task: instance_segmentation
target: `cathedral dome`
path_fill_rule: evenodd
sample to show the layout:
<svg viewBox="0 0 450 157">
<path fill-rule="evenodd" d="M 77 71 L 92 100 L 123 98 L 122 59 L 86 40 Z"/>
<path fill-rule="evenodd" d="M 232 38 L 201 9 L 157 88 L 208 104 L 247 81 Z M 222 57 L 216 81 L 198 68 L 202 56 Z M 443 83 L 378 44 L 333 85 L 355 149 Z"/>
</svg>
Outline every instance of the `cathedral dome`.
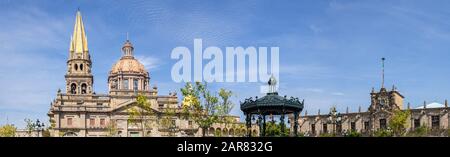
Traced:
<svg viewBox="0 0 450 157">
<path fill-rule="evenodd" d="M 122 57 L 118 62 L 114 64 L 112 68 L 111 73 L 115 74 L 118 73 L 147 73 L 147 72 L 143 64 L 133 57 Z"/>
<path fill-rule="evenodd" d="M 126 73 L 147 73 L 147 71 L 142 63 L 141 63 L 136 59 L 134 58 L 133 53 L 134 48 L 132 44 L 129 40 L 127 40 L 122 47 L 123 55 L 119 61 L 114 64 L 111 70 L 111 74 Z"/>
</svg>

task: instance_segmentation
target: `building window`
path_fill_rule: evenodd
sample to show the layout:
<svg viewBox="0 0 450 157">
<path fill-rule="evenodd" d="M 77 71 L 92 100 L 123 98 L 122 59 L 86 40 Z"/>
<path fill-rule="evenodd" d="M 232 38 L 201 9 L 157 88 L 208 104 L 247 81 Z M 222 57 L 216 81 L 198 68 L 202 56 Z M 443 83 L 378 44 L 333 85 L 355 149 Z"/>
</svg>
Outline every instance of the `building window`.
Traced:
<svg viewBox="0 0 450 157">
<path fill-rule="evenodd" d="M 416 129 L 420 127 L 420 119 L 414 119 L 414 128 Z"/>
<path fill-rule="evenodd" d="M 70 93 L 72 94 L 76 94 L 76 88 L 77 88 L 75 83 L 72 83 L 71 86 Z"/>
<path fill-rule="evenodd" d="M 84 82 L 81 86 L 81 94 L 86 94 L 87 92 L 87 86 Z"/>
<path fill-rule="evenodd" d="M 364 128 L 365 130 L 369 130 L 370 126 L 370 125 L 369 121 L 365 121 L 364 124 Z"/>
<path fill-rule="evenodd" d="M 83 71 L 83 64 L 80 64 L 80 70 Z"/>
<path fill-rule="evenodd" d="M 315 124 L 311 124 L 311 128 L 312 134 L 315 134 L 316 133 Z"/>
<path fill-rule="evenodd" d="M 100 119 L 100 124 L 101 126 L 105 126 L 105 119 Z"/>
<path fill-rule="evenodd" d="M 128 90 L 129 88 L 129 83 L 128 79 L 124 79 L 123 82 L 123 89 Z"/>
<path fill-rule="evenodd" d="M 133 82 L 133 90 L 136 91 L 138 90 L 138 79 L 134 79 Z"/>
<path fill-rule="evenodd" d="M 356 131 L 356 123 L 355 122 L 351 122 L 350 126 L 351 124 L 351 131 Z"/>
<path fill-rule="evenodd" d="M 327 133 L 328 131 L 327 124 L 323 124 L 323 133 Z"/>
<path fill-rule="evenodd" d="M 192 121 L 188 121 L 188 125 L 191 126 L 192 126 L 193 121 L 192 123 Z"/>
<path fill-rule="evenodd" d="M 118 87 L 117 80 L 113 80 L 112 82 L 113 82 L 111 86 L 112 89 L 117 89 Z"/>
<path fill-rule="evenodd" d="M 72 126 L 72 118 L 67 118 L 67 124 L 68 126 Z"/>
<path fill-rule="evenodd" d="M 440 127 L 440 117 L 438 116 L 433 116 L 431 117 L 432 121 L 432 129 L 439 129 Z"/>
<path fill-rule="evenodd" d="M 78 64 L 75 64 L 74 68 L 76 72 L 78 69 Z"/>
<path fill-rule="evenodd" d="M 380 129 L 387 129 L 386 119 L 380 119 L 379 121 L 380 125 Z"/>
<path fill-rule="evenodd" d="M 90 126 L 95 126 L 95 120 L 96 119 L 92 118 L 90 120 Z"/>
</svg>

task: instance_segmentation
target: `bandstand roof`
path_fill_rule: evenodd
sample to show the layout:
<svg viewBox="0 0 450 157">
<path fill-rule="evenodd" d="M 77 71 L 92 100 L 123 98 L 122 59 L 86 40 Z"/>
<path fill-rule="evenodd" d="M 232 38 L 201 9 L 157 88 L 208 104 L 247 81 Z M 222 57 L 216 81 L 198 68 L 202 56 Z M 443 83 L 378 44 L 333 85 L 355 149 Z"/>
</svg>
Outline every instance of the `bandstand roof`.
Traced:
<svg viewBox="0 0 450 157">
<path fill-rule="evenodd" d="M 287 98 L 287 96 L 281 97 L 283 96 L 279 96 L 277 92 L 272 92 L 274 93 L 267 93 L 267 95 L 261 98 L 256 97 L 255 99 L 251 98 L 246 99 L 245 101 L 241 103 L 241 110 L 245 113 L 249 113 L 270 114 L 277 114 L 286 113 L 286 114 L 295 112 L 299 112 L 303 109 L 304 103 L 304 101 L 300 102 L 298 98 L 294 98 L 294 97 Z"/>
</svg>

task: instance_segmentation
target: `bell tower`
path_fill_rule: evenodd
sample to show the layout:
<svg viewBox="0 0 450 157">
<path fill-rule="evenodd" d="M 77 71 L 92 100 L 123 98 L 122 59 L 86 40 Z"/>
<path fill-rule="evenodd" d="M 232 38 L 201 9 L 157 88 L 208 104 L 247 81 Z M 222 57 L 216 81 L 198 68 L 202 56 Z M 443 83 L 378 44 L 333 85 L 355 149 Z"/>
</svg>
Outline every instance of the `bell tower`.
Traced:
<svg viewBox="0 0 450 157">
<path fill-rule="evenodd" d="M 382 58 L 382 81 L 381 88 L 379 92 L 376 92 L 373 88 L 371 94 L 370 92 L 371 98 L 371 104 L 369 108 L 369 111 L 373 112 L 380 111 L 391 111 L 401 109 L 399 110 L 403 109 L 403 102 L 404 96 L 400 94 L 400 93 L 395 86 L 392 86 L 392 90 L 388 91 L 385 87 L 385 83 L 384 66 L 385 58 Z"/>
<path fill-rule="evenodd" d="M 76 14 L 76 17 L 74 29 L 71 39 L 69 51 L 69 55 L 67 63 L 67 72 L 65 76 L 66 84 L 66 93 L 69 94 L 79 95 L 88 94 L 92 94 L 93 88 L 92 89 L 93 83 L 93 76 L 91 72 L 92 63 L 90 57 L 85 30 L 82 19 L 81 12 L 78 10 Z"/>
</svg>

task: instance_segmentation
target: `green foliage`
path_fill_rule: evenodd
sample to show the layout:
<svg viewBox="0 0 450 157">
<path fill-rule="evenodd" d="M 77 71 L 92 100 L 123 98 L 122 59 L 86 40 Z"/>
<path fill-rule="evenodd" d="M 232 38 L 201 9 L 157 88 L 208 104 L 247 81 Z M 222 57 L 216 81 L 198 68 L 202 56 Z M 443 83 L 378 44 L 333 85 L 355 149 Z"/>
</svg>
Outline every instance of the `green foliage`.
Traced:
<svg viewBox="0 0 450 157">
<path fill-rule="evenodd" d="M 384 129 L 380 129 L 376 131 L 375 131 L 373 135 L 376 137 L 393 137 L 394 135 L 392 130 Z"/>
<path fill-rule="evenodd" d="M 234 106 L 234 104 L 228 99 L 232 96 L 232 92 L 228 90 L 221 88 L 219 91 L 219 97 L 221 98 L 222 102 L 217 106 L 218 114 L 224 116 L 229 115 L 229 114 Z"/>
<path fill-rule="evenodd" d="M 296 137 L 305 137 L 306 136 L 305 133 L 301 132 L 298 132 Z M 294 137 L 295 137 L 295 136 L 294 135 Z"/>
<path fill-rule="evenodd" d="M 107 131 L 107 136 L 110 137 L 116 137 L 118 135 L 118 131 L 117 124 L 115 121 L 112 120 L 108 123 L 107 128 L 106 126 L 108 133 Z"/>
<path fill-rule="evenodd" d="M 346 137 L 361 137 L 362 135 L 362 134 L 356 131 L 349 131 L 343 136 Z"/>
<path fill-rule="evenodd" d="M 161 128 L 169 132 L 169 136 L 175 136 L 175 132 L 176 124 L 172 121 L 174 121 L 174 118 L 172 117 L 176 116 L 176 110 L 171 108 L 167 108 L 163 110 L 163 117 L 160 118 L 160 124 Z"/>
<path fill-rule="evenodd" d="M 15 136 L 17 129 L 14 125 L 8 124 L 7 125 L 1 126 L 0 129 L 0 137 L 15 137 Z"/>
<path fill-rule="evenodd" d="M 189 118 L 194 120 L 199 126 L 203 130 L 201 135 L 205 136 L 205 130 L 209 128 L 213 124 L 219 121 L 218 115 L 219 115 L 218 111 L 219 105 L 219 98 L 213 95 L 209 90 L 206 83 L 204 84 L 200 82 L 196 82 L 194 86 L 190 83 L 186 83 L 185 87 L 181 89 L 182 95 L 184 96 L 183 103 L 183 113 Z"/>
<path fill-rule="evenodd" d="M 37 128 L 34 121 L 30 119 L 27 118 L 23 120 L 26 122 L 26 126 L 25 129 L 28 136 L 30 137 L 32 136 L 32 132 Z"/>
<path fill-rule="evenodd" d="M 51 137 L 51 135 L 49 129 L 46 129 L 42 131 L 42 137 Z"/>
<path fill-rule="evenodd" d="M 264 136 L 280 137 L 284 137 L 289 136 L 289 131 L 286 127 L 284 123 L 280 123 L 278 124 L 274 122 L 268 122 L 270 123 L 266 123 L 266 135 Z M 281 129 L 284 124 L 285 131 L 283 132 Z"/>
<path fill-rule="evenodd" d="M 408 124 L 407 121 L 410 115 L 410 110 L 406 110 L 404 111 L 400 110 L 396 110 L 392 116 L 389 120 L 389 126 L 391 130 L 392 128 L 392 132 L 394 136 L 404 136 L 406 132 L 406 128 L 408 128 Z"/>
<path fill-rule="evenodd" d="M 55 128 L 56 126 L 56 121 L 53 119 L 49 119 L 49 123 L 50 123 L 49 129 Z"/>
<path fill-rule="evenodd" d="M 318 136 L 321 137 L 335 137 L 335 135 L 331 133 L 322 133 Z"/>
<path fill-rule="evenodd" d="M 408 133 L 408 136 L 415 137 L 424 137 L 428 135 L 428 131 L 429 131 L 427 126 L 421 126 L 414 129 L 414 130 Z"/>
<path fill-rule="evenodd" d="M 217 137 L 221 137 L 222 135 L 222 134 L 221 130 L 215 130 L 214 136 Z"/>
<path fill-rule="evenodd" d="M 134 124 L 139 124 L 141 129 L 143 130 L 143 136 L 145 137 L 147 133 L 147 128 L 151 126 L 147 120 L 150 115 L 154 114 L 153 110 L 151 107 L 151 103 L 150 103 L 145 95 L 139 94 L 136 99 L 137 101 L 137 108 L 132 108 L 128 109 L 129 119 L 128 117 L 128 122 Z"/>
</svg>

